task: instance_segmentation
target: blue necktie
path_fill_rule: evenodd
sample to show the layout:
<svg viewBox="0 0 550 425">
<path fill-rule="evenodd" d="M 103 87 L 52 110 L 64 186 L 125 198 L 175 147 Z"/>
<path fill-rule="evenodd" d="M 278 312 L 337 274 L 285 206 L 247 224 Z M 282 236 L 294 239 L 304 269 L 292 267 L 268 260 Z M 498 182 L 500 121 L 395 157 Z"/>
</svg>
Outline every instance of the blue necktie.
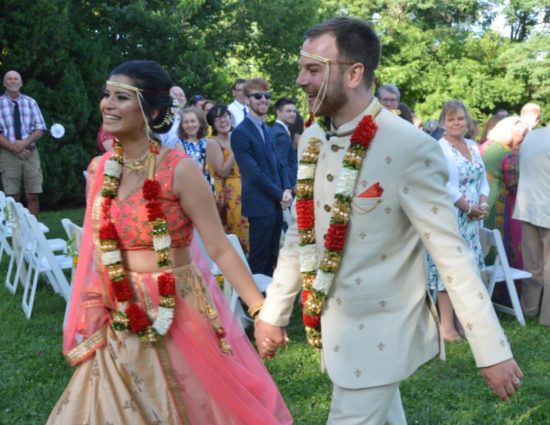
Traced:
<svg viewBox="0 0 550 425">
<path fill-rule="evenodd" d="M 15 138 L 17 140 L 22 140 L 21 125 L 21 117 L 18 102 L 14 101 L 13 100 L 14 106 L 13 119 L 13 123 Z"/>
<path fill-rule="evenodd" d="M 269 159 L 273 168 L 275 179 L 278 186 L 282 188 L 282 184 L 280 179 L 276 156 L 269 134 L 266 124 L 262 123 L 261 127 L 264 139 L 265 147 L 267 151 Z"/>
</svg>

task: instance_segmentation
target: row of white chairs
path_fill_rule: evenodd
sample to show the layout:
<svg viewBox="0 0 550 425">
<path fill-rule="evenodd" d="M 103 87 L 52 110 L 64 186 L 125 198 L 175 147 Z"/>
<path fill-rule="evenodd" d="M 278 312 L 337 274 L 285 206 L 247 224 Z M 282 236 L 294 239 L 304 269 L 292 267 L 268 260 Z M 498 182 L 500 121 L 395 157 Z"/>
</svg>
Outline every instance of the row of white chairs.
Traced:
<svg viewBox="0 0 550 425">
<path fill-rule="evenodd" d="M 234 289 L 233 285 L 228 279 L 224 277 L 223 293 L 225 298 L 229 305 L 230 309 L 244 330 L 252 324 L 253 324 L 253 320 L 245 313 L 240 301 L 238 293 Z M 213 275 L 223 274 L 217 265 L 215 264 L 206 251 L 198 233 L 195 230 L 194 237 L 197 243 L 205 257 L 207 264 Z M 225 235 L 247 268 L 250 270 L 247 259 L 237 236 L 233 234 Z M 263 274 L 252 274 L 256 285 L 260 292 L 265 292 L 268 286 L 271 282 L 272 278 Z"/>
<path fill-rule="evenodd" d="M 5 278 L 5 286 L 15 296 L 20 283 L 23 287 L 22 310 L 29 320 L 32 314 L 40 274 L 44 276 L 55 292 L 59 294 L 68 302 L 70 295 L 71 284 L 63 271 L 71 270 L 74 275 L 74 266 L 72 256 L 67 255 L 67 241 L 61 238 L 46 238 L 45 234 L 50 230 L 41 223 L 20 203 L 0 192 L 0 209 L 2 213 L 0 221 L 0 260 L 5 252 L 10 258 Z M 65 218 L 63 224 L 69 237 L 79 227 Z M 79 236 L 74 236 L 75 248 L 79 241 Z"/>
</svg>

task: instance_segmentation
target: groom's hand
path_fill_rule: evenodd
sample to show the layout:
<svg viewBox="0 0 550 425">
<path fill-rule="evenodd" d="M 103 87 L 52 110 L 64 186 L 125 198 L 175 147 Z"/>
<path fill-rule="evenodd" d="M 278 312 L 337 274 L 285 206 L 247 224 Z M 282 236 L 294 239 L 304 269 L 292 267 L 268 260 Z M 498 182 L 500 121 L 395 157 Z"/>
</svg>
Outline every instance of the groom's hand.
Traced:
<svg viewBox="0 0 550 425">
<path fill-rule="evenodd" d="M 283 328 L 269 324 L 260 320 L 258 320 L 255 324 L 254 334 L 256 341 L 257 348 L 261 357 L 264 359 L 271 359 L 275 356 L 277 348 L 278 348 L 287 344 L 288 340 L 286 332 Z"/>
<path fill-rule="evenodd" d="M 513 358 L 503 362 L 487 367 L 480 368 L 480 373 L 494 393 L 498 395 L 502 400 L 506 400 L 510 396 L 519 389 L 524 375 Z"/>
</svg>

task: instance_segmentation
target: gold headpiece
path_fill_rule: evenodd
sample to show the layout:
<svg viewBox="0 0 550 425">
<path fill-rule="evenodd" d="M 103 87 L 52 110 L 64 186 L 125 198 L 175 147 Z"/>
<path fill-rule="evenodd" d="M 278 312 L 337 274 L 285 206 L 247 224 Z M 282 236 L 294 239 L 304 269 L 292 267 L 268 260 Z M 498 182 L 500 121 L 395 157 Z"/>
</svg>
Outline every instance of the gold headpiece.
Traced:
<svg viewBox="0 0 550 425">
<path fill-rule="evenodd" d="M 330 64 L 348 65 L 352 65 L 356 62 L 348 62 L 331 59 L 302 50 L 300 50 L 300 55 L 319 62 L 326 64 L 322 82 L 316 99 L 310 111 L 309 117 L 306 123 L 306 127 L 312 124 L 315 119 L 314 117 L 322 103 L 326 95 L 328 88 L 328 82 L 330 74 Z"/>
<path fill-rule="evenodd" d="M 141 112 L 143 117 L 148 138 L 152 137 L 153 133 L 149 125 L 148 120 L 144 111 L 142 101 L 143 97 L 142 93 L 144 90 L 134 86 L 110 80 L 107 80 L 105 84 L 129 90 L 135 92 L 137 96 Z M 153 126 L 153 130 L 158 130 L 163 127 L 173 122 L 179 108 L 177 101 L 174 96 L 170 94 L 171 103 L 169 109 L 168 109 L 162 122 Z"/>
<path fill-rule="evenodd" d="M 147 138 L 151 137 L 152 133 L 148 123 L 148 120 L 145 114 L 142 103 L 142 89 L 131 85 L 110 80 L 106 80 L 106 85 L 110 85 L 132 91 L 136 94 L 142 115 L 144 120 Z"/>
</svg>

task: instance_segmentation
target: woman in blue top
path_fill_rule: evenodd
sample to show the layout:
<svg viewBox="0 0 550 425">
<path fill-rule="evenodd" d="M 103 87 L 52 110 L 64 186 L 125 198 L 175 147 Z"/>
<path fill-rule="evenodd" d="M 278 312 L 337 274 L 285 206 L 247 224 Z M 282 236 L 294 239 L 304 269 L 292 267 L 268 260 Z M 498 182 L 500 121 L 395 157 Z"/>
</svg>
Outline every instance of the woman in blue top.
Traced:
<svg viewBox="0 0 550 425">
<path fill-rule="evenodd" d="M 206 164 L 206 151 L 207 141 L 206 137 L 208 130 L 208 126 L 204 112 L 200 109 L 195 107 L 186 107 L 181 112 L 181 122 L 179 130 L 179 137 L 184 151 L 189 157 L 193 158 L 202 171 L 205 176 L 213 191 L 213 187 L 209 170 Z"/>
</svg>

